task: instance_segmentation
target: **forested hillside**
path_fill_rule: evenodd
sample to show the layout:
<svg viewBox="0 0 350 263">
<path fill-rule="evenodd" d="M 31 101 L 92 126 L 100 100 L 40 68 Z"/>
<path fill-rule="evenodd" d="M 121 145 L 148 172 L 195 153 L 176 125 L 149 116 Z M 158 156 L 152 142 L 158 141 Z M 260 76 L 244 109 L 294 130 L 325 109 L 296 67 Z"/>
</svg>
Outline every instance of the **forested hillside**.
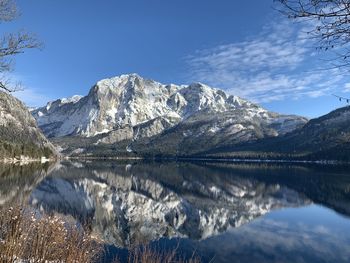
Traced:
<svg viewBox="0 0 350 263">
<path fill-rule="evenodd" d="M 18 159 L 22 156 L 33 158 L 39 158 L 43 156 L 48 157 L 53 156 L 55 151 L 52 145 L 45 137 L 38 128 L 35 120 L 22 102 L 5 92 L 0 92 L 0 159 L 9 158 L 14 158 Z"/>
</svg>

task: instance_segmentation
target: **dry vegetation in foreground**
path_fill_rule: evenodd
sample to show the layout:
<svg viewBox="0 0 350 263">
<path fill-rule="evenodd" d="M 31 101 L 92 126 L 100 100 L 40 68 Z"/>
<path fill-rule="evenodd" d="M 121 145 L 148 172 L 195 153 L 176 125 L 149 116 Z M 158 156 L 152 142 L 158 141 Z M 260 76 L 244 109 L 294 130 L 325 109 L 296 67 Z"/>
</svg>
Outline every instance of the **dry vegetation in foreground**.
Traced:
<svg viewBox="0 0 350 263">
<path fill-rule="evenodd" d="M 129 257 L 128 255 L 127 263 L 200 263 L 199 259 L 193 255 L 192 259 L 186 260 L 178 259 L 177 255 L 176 254 L 176 249 L 169 252 L 169 251 L 162 252 L 156 251 L 152 249 L 147 245 L 141 245 L 131 249 L 129 252 Z M 115 259 L 114 263 L 123 263 L 120 261 Z"/>
<path fill-rule="evenodd" d="M 46 262 L 59 263 L 89 263 L 100 262 L 105 252 L 104 251 L 102 242 L 91 237 L 90 233 L 88 233 L 74 223 L 70 223 L 61 217 L 41 214 L 30 209 L 18 207 L 5 208 L 0 209 L 0 263 L 42 263 Z M 199 263 L 200 261 L 196 258 L 188 260 L 179 260 L 176 256 L 176 250 L 169 252 L 156 252 L 146 245 L 141 245 L 130 249 L 127 263 Z M 118 259 L 114 263 L 121 263 Z"/>
<path fill-rule="evenodd" d="M 67 223 L 57 216 L 41 215 L 29 209 L 25 209 L 18 207 L 13 208 L 11 207 L 0 212 L 0 263 L 29 262 L 95 262 L 101 253 L 101 246 L 97 241 L 93 239 L 83 231 L 79 229 L 76 225 Z"/>
</svg>

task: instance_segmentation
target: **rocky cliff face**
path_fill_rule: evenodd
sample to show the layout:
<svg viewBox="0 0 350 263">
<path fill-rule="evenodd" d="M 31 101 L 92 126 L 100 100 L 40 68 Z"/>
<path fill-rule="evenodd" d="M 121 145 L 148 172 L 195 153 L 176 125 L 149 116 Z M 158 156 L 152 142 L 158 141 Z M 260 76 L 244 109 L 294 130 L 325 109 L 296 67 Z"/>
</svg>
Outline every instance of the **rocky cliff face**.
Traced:
<svg viewBox="0 0 350 263">
<path fill-rule="evenodd" d="M 40 127 L 47 136 L 52 138 L 72 136 L 78 136 L 82 138 L 97 138 L 91 141 L 94 145 L 113 144 L 124 141 L 129 147 L 122 146 L 124 151 L 134 151 L 132 143 L 146 143 L 149 138 L 159 138 L 161 142 L 174 137 L 185 145 L 189 138 L 203 138 L 202 142 L 215 137 L 214 144 L 207 145 L 207 147 L 215 147 L 228 140 L 233 141 L 246 141 L 264 137 L 275 136 L 287 133 L 305 124 L 307 120 L 301 117 L 272 113 L 248 101 L 232 95 L 228 95 L 224 91 L 212 88 L 200 83 L 196 83 L 186 86 L 166 85 L 150 80 L 144 79 L 135 74 L 131 74 L 99 81 L 85 97 L 76 96 L 70 99 L 63 99 L 48 103 L 46 107 L 38 108 L 32 112 Z M 164 137 L 164 133 L 172 134 Z M 138 147 L 140 151 L 142 147 Z"/>
<path fill-rule="evenodd" d="M 4 92 L 0 92 L 0 158 L 10 158 L 23 156 L 32 157 L 50 156 L 54 154 L 54 148 L 50 142 L 49 142 L 38 128 L 35 120 L 23 103 L 9 94 Z"/>
</svg>

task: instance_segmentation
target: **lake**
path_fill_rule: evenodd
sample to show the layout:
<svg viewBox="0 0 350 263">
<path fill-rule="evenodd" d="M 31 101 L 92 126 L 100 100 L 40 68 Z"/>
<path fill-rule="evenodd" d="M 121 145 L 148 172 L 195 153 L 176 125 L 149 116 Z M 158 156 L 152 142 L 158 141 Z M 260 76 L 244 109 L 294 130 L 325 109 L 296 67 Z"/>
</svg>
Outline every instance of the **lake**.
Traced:
<svg viewBox="0 0 350 263">
<path fill-rule="evenodd" d="M 26 166 L 0 165 L 0 205 L 14 204 L 20 202 L 50 213 L 64 214 L 90 227 L 93 234 L 106 242 L 109 252 L 105 259 L 106 263 L 117 254 L 123 261 L 128 247 L 145 242 L 156 249 L 167 250 L 177 249 L 177 253 L 183 257 L 199 256 L 205 262 L 350 262 L 350 167 L 339 165 L 207 162 L 158 162 L 136 161 L 68 161 L 50 165 L 31 164 Z"/>
</svg>

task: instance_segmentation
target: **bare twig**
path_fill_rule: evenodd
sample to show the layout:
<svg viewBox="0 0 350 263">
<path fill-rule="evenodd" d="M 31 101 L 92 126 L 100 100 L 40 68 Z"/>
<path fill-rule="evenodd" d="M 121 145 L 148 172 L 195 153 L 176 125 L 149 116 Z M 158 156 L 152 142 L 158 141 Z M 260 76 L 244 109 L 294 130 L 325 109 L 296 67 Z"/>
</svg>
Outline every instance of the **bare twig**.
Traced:
<svg viewBox="0 0 350 263">
<path fill-rule="evenodd" d="M 13 61 L 14 56 L 18 54 L 22 53 L 27 49 L 39 48 L 43 46 L 42 45 L 35 36 L 29 33 L 23 31 L 7 34 L 0 37 L 0 73 L 4 74 L 12 69 Z M 0 22 L 5 22 L 10 21 L 14 19 L 18 16 L 18 12 L 14 0 L 0 0 Z M 9 92 L 13 92 L 18 90 L 18 87 L 9 86 L 8 83 L 0 80 L 0 89 Z"/>
<path fill-rule="evenodd" d="M 18 14 L 17 8 L 13 0 L 0 0 L 0 22 L 2 21 L 7 22 L 5 21 L 10 21 L 16 18 Z"/>
<path fill-rule="evenodd" d="M 333 94 L 332 95 L 337 98 L 338 98 L 340 102 L 343 101 L 345 101 L 348 105 L 350 102 L 350 98 L 348 98 L 340 96 Z"/>
<path fill-rule="evenodd" d="M 332 50 L 339 63 L 337 66 L 350 68 L 350 49 L 349 45 L 350 41 L 350 0 L 274 0 L 277 4 L 276 9 L 284 15 L 291 19 L 298 21 L 302 20 L 306 20 L 314 25 L 311 30 L 307 33 L 309 37 L 317 41 L 317 49 L 320 50 L 327 51 Z"/>
</svg>

